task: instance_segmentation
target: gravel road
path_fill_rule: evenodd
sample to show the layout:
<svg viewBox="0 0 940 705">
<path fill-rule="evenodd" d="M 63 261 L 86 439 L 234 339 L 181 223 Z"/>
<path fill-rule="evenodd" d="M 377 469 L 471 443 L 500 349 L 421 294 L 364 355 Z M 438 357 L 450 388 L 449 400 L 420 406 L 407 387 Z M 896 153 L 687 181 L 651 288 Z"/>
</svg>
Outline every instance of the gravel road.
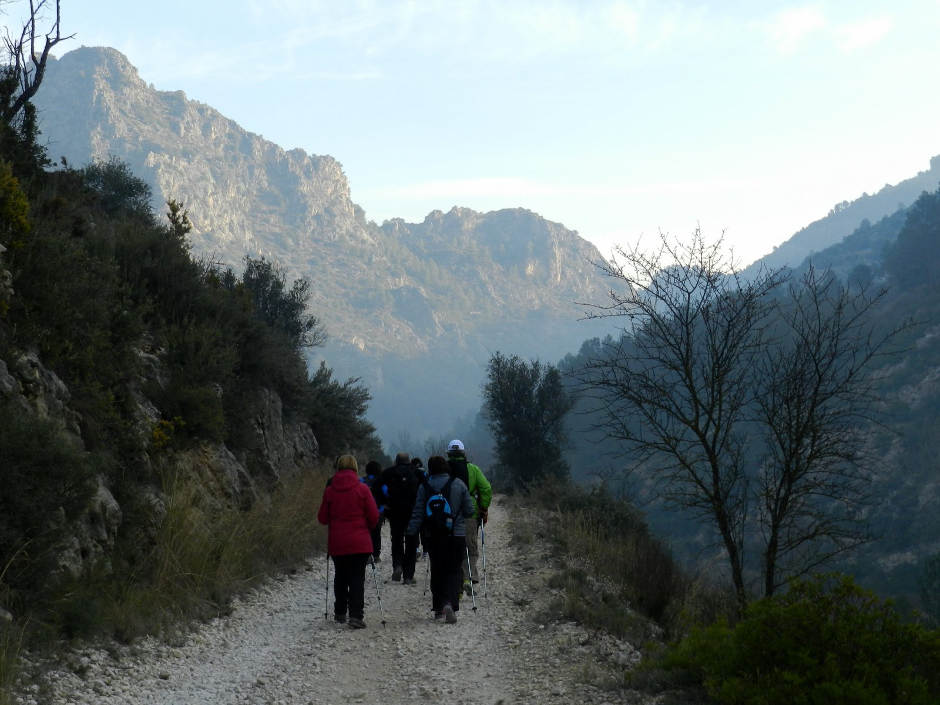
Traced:
<svg viewBox="0 0 940 705">
<path fill-rule="evenodd" d="M 149 638 L 131 645 L 82 646 L 65 654 L 17 701 L 22 705 L 185 705 L 381 703 L 387 705 L 446 702 L 455 705 L 610 703 L 653 703 L 656 699 L 633 692 L 601 688 L 602 683 L 639 661 L 639 653 L 630 645 L 547 616 L 545 608 L 556 594 L 545 585 L 551 570 L 544 545 L 513 541 L 509 506 L 499 497 L 492 505 L 485 531 L 486 592 L 477 596 L 475 611 L 469 598 L 462 603 L 456 625 L 432 620 L 430 590 L 424 595 L 426 560 L 418 561 L 416 587 L 390 582 L 391 560 L 377 563 L 378 600 L 371 570 L 367 568 L 365 629 L 354 630 L 323 617 L 332 614 L 332 596 L 326 593 L 326 558 L 313 558 L 305 570 L 276 578 L 236 602 L 230 614 L 200 626 L 176 645 Z"/>
</svg>

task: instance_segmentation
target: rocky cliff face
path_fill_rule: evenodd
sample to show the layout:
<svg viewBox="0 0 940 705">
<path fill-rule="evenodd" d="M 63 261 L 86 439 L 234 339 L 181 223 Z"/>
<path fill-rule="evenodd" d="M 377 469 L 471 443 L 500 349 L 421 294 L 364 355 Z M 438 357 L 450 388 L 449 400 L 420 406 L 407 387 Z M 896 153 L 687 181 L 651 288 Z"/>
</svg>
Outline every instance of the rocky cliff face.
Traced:
<svg viewBox="0 0 940 705">
<path fill-rule="evenodd" d="M 187 99 L 182 92 L 157 92 L 142 79 L 127 58 L 113 49 L 84 47 L 50 63 L 36 102 L 50 157 L 80 166 L 91 160 L 118 156 L 153 187 L 155 204 L 162 212 L 165 199 L 176 198 L 187 208 L 195 228 L 190 236 L 196 254 L 240 268 L 245 254 L 276 259 L 292 276 L 303 275 L 312 282 L 311 310 L 324 321 L 331 341 L 322 354 L 340 377 L 359 376 L 369 383 L 374 397 L 370 415 L 387 434 L 400 419 L 400 403 L 388 395 L 392 389 L 411 398 L 427 398 L 441 389 L 425 381 L 447 379 L 455 408 L 448 418 L 478 407 L 480 368 L 486 350 L 501 349 L 554 362 L 596 332 L 577 323 L 581 311 L 573 302 L 606 300 L 606 285 L 590 262 L 602 259 L 595 248 L 572 231 L 521 208 L 483 214 L 462 208 L 432 213 L 420 224 L 392 220 L 379 227 L 354 203 L 340 164 L 334 158 L 286 150 L 245 130 L 210 107 Z M 418 378 L 405 378 L 412 368 L 419 370 Z M 413 433 L 418 417 L 407 420 Z"/>
<path fill-rule="evenodd" d="M 364 222 L 351 200 L 341 165 L 333 158 L 307 155 L 301 150 L 286 151 L 259 136 L 246 131 L 208 106 L 188 99 L 183 92 L 160 92 L 144 82 L 124 55 L 112 49 L 83 47 L 51 63 L 37 104 L 50 158 L 65 156 L 74 167 L 113 155 L 128 163 L 133 172 L 152 185 L 156 207 L 162 209 L 167 198 L 179 198 L 189 209 L 194 228 L 190 236 L 195 248 L 229 263 L 238 263 L 246 252 L 266 254 L 285 261 L 297 250 L 310 255 L 316 238 L 362 237 Z"/>
<path fill-rule="evenodd" d="M 129 381 L 129 396 L 135 403 L 131 413 L 144 450 L 136 460 L 140 477 L 166 477 L 176 471 L 188 478 L 197 478 L 204 495 L 214 503 L 246 507 L 263 498 L 282 481 L 310 469 L 319 456 L 318 443 L 310 426 L 302 421 L 288 421 L 284 417 L 280 398 L 268 389 L 257 389 L 243 411 L 252 431 L 240 448 L 230 448 L 220 443 L 203 443 L 185 450 L 157 448 L 147 442 L 162 413 L 142 392 L 149 382 L 159 384 L 164 377 L 162 358 L 165 351 L 146 351 L 142 345 L 138 355 L 137 378 Z M 50 580 L 81 577 L 108 565 L 126 517 L 103 473 L 95 477 L 89 500 L 75 518 L 66 520 L 64 510 L 48 512 L 56 518 L 55 532 L 63 537 L 55 550 L 56 558 Z M 32 352 L 6 349 L 6 359 L 0 357 L 0 401 L 10 404 L 28 417 L 53 423 L 65 443 L 80 453 L 85 453 L 81 414 L 71 406 L 71 394 L 65 383 Z M 167 504 L 159 486 L 140 484 L 135 500 L 149 506 L 155 532 Z M 0 247 L 0 301 L 8 301 L 16 292 L 1 283 L 9 280 L 9 272 L 2 267 L 2 247 Z"/>
</svg>

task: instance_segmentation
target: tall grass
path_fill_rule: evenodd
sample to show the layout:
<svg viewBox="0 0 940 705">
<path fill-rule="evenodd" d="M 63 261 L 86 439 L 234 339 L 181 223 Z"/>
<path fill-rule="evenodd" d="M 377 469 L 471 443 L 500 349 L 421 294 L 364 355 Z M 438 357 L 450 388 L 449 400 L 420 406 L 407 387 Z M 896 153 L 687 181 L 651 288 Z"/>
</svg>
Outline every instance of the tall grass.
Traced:
<svg viewBox="0 0 940 705">
<path fill-rule="evenodd" d="M 105 621 L 111 623 L 114 636 L 126 640 L 139 635 L 177 626 L 189 620 L 216 616 L 227 612 L 232 598 L 273 573 L 292 569 L 312 553 L 325 548 L 325 530 L 317 523 L 316 513 L 329 471 L 323 466 L 288 481 L 267 500 L 258 502 L 248 510 L 219 506 L 197 482 L 178 476 L 168 477 L 165 490 L 167 498 L 166 514 L 153 549 L 149 568 L 145 573 L 126 582 L 106 607 Z"/>
<path fill-rule="evenodd" d="M 613 497 L 601 488 L 587 489 L 565 482 L 552 482 L 528 493 L 528 499 L 550 516 L 546 523 L 548 533 L 569 568 L 555 578 L 556 587 L 565 587 L 566 596 L 559 608 L 567 616 L 623 637 L 637 638 L 640 624 L 637 614 L 656 622 L 668 636 L 674 636 L 689 628 L 690 615 L 722 611 L 725 601 L 720 590 L 693 579 L 677 565 L 665 543 L 651 534 L 642 514 L 626 502 Z M 594 581 L 584 580 L 584 571 L 595 577 Z"/>
<path fill-rule="evenodd" d="M 20 672 L 20 657 L 24 644 L 25 627 L 21 627 L 0 619 L 0 705 L 13 705 L 13 690 Z"/>
<path fill-rule="evenodd" d="M 330 469 L 323 465 L 287 481 L 267 499 L 244 511 L 227 505 L 210 496 L 197 480 L 176 475 L 165 478 L 166 511 L 147 558 L 132 566 L 122 565 L 63 584 L 47 602 L 33 608 L 29 629 L 22 632 L 17 641 L 0 641 L 0 663 L 15 663 L 15 651 L 22 643 L 32 648 L 52 647 L 59 639 L 107 636 L 126 642 L 145 634 L 169 635 L 184 629 L 192 622 L 228 613 L 233 597 L 249 589 L 275 573 L 294 569 L 315 551 L 325 549 L 325 530 L 316 522 L 316 513 Z M 10 685 L 0 665 L 0 690 Z"/>
</svg>

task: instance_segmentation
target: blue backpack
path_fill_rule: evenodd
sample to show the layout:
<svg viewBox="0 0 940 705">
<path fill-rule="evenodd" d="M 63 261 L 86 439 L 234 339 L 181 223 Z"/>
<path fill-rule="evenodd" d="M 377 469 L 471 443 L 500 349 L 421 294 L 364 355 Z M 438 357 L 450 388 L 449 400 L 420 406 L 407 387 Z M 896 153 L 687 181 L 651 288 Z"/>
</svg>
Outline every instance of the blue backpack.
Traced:
<svg viewBox="0 0 940 705">
<path fill-rule="evenodd" d="M 434 491 L 429 482 L 424 480 L 427 496 L 423 523 L 422 527 L 429 536 L 436 537 L 441 537 L 453 535 L 454 527 L 454 513 L 449 500 L 450 489 L 454 479 L 450 477 L 440 491 Z"/>
</svg>

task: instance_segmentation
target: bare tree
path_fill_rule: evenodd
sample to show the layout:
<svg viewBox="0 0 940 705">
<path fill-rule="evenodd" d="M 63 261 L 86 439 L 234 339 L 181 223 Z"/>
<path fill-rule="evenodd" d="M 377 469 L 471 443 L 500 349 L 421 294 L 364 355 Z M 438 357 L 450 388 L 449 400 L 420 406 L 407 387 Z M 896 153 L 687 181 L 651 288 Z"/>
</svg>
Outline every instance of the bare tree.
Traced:
<svg viewBox="0 0 940 705">
<path fill-rule="evenodd" d="M 687 245 L 661 234 L 660 248 L 652 254 L 619 248 L 613 261 L 598 266 L 620 286 L 610 292 L 611 302 L 603 306 L 588 306 L 588 317 L 621 317 L 628 321 L 619 340 L 611 340 L 601 356 L 588 363 L 584 378 L 602 405 L 605 428 L 610 436 L 625 442 L 641 465 L 652 471 L 665 488 L 664 498 L 673 506 L 689 510 L 713 524 L 721 538 L 739 602 L 746 603 L 744 569 L 745 529 L 749 503 L 744 426 L 750 401 L 752 363 L 763 347 L 772 307 L 769 295 L 783 281 L 780 273 L 763 273 L 750 282 L 742 280 L 722 251 L 721 242 L 708 245 L 698 229 Z"/>
<path fill-rule="evenodd" d="M 757 491 L 762 535 L 764 594 L 769 595 L 791 578 L 810 573 L 835 556 L 868 541 L 869 535 L 862 518 L 869 499 L 870 478 L 866 473 L 865 434 L 874 422 L 871 412 L 877 399 L 871 369 L 877 358 L 892 353 L 889 344 L 908 323 L 877 333 L 868 314 L 886 293 L 862 287 L 851 290 L 829 272 L 821 273 L 810 267 L 798 282 L 790 283 L 789 294 L 780 303 L 776 319 L 779 327 L 774 345 L 767 347 L 757 362 L 755 408 L 766 454 L 760 469 Z"/>
<path fill-rule="evenodd" d="M 720 535 L 740 604 L 749 599 L 745 575 L 752 573 L 744 549 L 758 547 L 764 595 L 772 595 L 787 579 L 813 572 L 827 561 L 869 539 L 863 519 L 870 484 L 864 462 L 864 429 L 871 428 L 877 396 L 873 370 L 878 359 L 895 352 L 890 344 L 909 323 L 879 332 L 870 313 L 886 292 L 844 287 L 834 275 L 810 269 L 782 293 L 783 272 L 763 272 L 747 282 L 738 277 L 718 244 L 707 245 L 697 230 L 687 246 L 664 237 L 656 254 L 618 250 L 619 258 L 600 267 L 623 291 L 611 291 L 611 304 L 589 308 L 589 317 L 615 316 L 629 320 L 619 340 L 611 340 L 582 372 L 587 387 L 600 402 L 607 435 L 626 442 L 642 468 L 661 483 L 666 501 L 709 521 Z"/>
<path fill-rule="evenodd" d="M 47 0 L 29 0 L 29 14 L 19 34 L 13 34 L 8 26 L 5 30 L 4 40 L 7 52 L 7 65 L 6 70 L 10 79 L 15 79 L 18 89 L 10 95 L 10 100 L 0 104 L 0 118 L 12 124 L 25 110 L 28 103 L 36 93 L 42 81 L 51 50 L 60 42 L 70 39 L 75 35 L 62 36 L 61 31 L 61 15 L 60 0 L 51 3 Z M 48 20 L 49 28 L 44 32 L 40 25 L 45 19 L 46 11 L 54 9 L 54 19 Z"/>
<path fill-rule="evenodd" d="M 445 456 L 449 441 L 449 437 L 443 436 L 439 436 L 436 438 L 429 436 L 425 440 L 423 446 L 424 452 L 426 457 L 429 458 L 436 455 L 441 456 Z"/>
</svg>

